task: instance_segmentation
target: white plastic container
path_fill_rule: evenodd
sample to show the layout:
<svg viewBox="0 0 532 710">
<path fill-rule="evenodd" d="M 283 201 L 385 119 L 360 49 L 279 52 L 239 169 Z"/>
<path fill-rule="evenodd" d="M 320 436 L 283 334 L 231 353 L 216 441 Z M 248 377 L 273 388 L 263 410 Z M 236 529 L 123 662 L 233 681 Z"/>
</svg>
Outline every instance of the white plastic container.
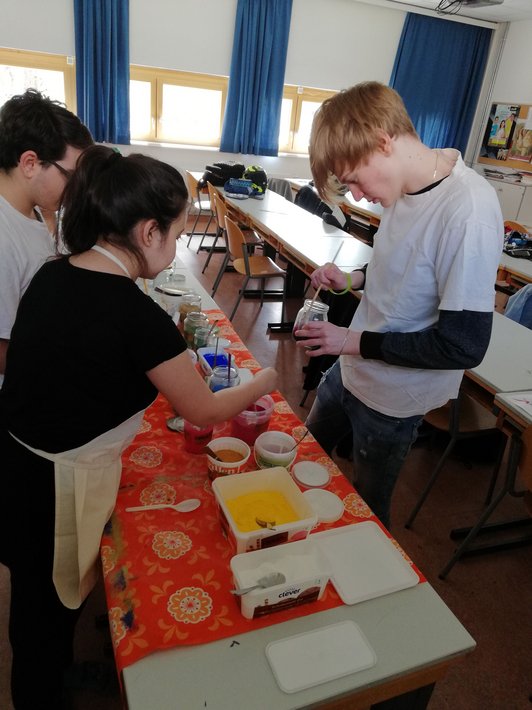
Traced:
<svg viewBox="0 0 532 710">
<path fill-rule="evenodd" d="M 212 363 L 215 351 L 217 355 L 217 364 L 227 366 L 228 362 L 228 354 L 225 349 L 227 347 L 231 344 L 229 340 L 224 338 L 219 338 L 218 349 L 214 346 L 199 347 L 197 351 L 200 366 L 204 375 L 209 376 L 212 374 L 212 367 L 210 363 Z M 235 367 L 235 363 L 232 361 L 232 367 Z M 206 360 L 206 355 L 208 356 Z"/>
<path fill-rule="evenodd" d="M 230 562 L 235 588 L 239 589 L 251 586 L 256 583 L 258 579 L 271 572 L 282 572 L 286 579 L 284 583 L 267 588 L 254 590 L 244 595 L 235 597 L 244 617 L 250 619 L 259 617 L 278 611 L 282 611 L 300 604 L 315 601 L 321 598 L 330 576 L 330 566 L 325 556 L 319 548 L 308 540 L 304 540 L 286 545 L 262 549 L 248 553 L 235 555 Z"/>
<path fill-rule="evenodd" d="M 309 501 L 305 497 L 286 469 L 279 467 L 250 472 L 242 473 L 217 478 L 213 481 L 212 486 L 219 513 L 222 528 L 237 554 L 306 538 L 311 529 L 317 524 L 317 516 Z M 277 525 L 273 529 L 261 528 L 248 532 L 239 530 L 227 506 L 226 501 L 248 493 L 261 491 L 277 491 L 284 495 L 299 517 L 295 522 Z"/>
</svg>

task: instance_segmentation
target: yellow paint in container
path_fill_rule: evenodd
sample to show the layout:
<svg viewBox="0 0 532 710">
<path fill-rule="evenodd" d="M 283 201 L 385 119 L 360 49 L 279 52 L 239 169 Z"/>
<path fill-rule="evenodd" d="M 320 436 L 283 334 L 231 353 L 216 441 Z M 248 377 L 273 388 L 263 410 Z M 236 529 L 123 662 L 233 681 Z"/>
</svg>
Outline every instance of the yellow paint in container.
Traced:
<svg viewBox="0 0 532 710">
<path fill-rule="evenodd" d="M 225 501 L 227 506 L 236 525 L 241 532 L 248 532 L 258 530 L 265 526 L 257 523 L 257 519 L 273 527 L 294 522 L 300 519 L 297 513 L 287 499 L 281 492 L 272 490 L 253 491 Z"/>
</svg>

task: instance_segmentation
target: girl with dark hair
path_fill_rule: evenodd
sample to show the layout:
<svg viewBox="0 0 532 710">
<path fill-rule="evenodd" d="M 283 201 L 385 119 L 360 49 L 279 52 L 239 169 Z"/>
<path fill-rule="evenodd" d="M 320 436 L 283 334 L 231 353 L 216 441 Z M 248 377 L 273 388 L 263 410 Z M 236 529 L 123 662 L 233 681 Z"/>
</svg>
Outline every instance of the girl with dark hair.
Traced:
<svg viewBox="0 0 532 710">
<path fill-rule="evenodd" d="M 113 508 L 120 479 L 121 453 L 134 437 L 146 408 L 160 391 L 180 414 L 197 426 L 227 420 L 276 386 L 276 371 L 268 367 L 244 385 L 212 393 L 192 364 L 183 339 L 170 317 L 135 285 L 136 278 L 153 278 L 175 258 L 175 243 L 185 226 L 188 193 L 180 173 L 169 165 L 140 154 L 123 157 L 106 146 L 92 146 L 83 153 L 62 197 L 62 240 L 69 254 L 46 263 L 38 272 L 21 300 L 8 353 L 5 381 L 0 396 L 2 467 L 2 492 L 7 504 L 0 519 L 0 561 L 11 569 L 10 638 L 13 650 L 12 693 L 16 710 L 61 707 L 62 675 L 72 660 L 72 635 L 83 602 L 95 584 L 100 537 Z"/>
</svg>

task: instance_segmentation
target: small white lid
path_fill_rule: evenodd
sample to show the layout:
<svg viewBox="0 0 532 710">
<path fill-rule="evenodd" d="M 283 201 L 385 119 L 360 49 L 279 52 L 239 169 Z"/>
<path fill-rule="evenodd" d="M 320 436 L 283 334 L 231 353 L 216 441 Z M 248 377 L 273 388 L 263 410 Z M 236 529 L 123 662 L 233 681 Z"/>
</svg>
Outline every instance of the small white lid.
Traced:
<svg viewBox="0 0 532 710">
<path fill-rule="evenodd" d="M 265 653 L 275 678 L 281 690 L 286 693 L 294 693 L 374 666 L 377 661 L 376 654 L 359 627 L 354 621 L 347 620 L 268 643 Z"/>
<path fill-rule="evenodd" d="M 330 472 L 323 466 L 313 461 L 302 461 L 295 464 L 292 469 L 292 473 L 297 482 L 308 488 L 321 488 L 327 486 L 330 480 Z"/>
<path fill-rule="evenodd" d="M 318 518 L 318 522 L 334 522 L 340 519 L 344 512 L 344 505 L 342 501 L 338 496 L 331 492 L 323 489 L 316 488 L 306 491 L 303 493 L 314 510 Z"/>
</svg>

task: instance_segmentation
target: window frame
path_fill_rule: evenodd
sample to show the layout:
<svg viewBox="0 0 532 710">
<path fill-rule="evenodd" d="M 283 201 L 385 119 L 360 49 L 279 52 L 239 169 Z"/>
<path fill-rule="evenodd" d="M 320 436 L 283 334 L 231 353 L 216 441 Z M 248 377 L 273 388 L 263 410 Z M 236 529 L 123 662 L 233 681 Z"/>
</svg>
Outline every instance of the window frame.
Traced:
<svg viewBox="0 0 532 710">
<path fill-rule="evenodd" d="M 289 142 L 283 145 L 279 145 L 279 151 L 301 155 L 307 155 L 308 151 L 302 152 L 294 147 L 301 120 L 302 106 L 305 101 L 309 101 L 322 103 L 327 99 L 335 95 L 337 91 L 293 85 L 285 85 L 283 92 L 283 99 L 288 99 L 292 101 L 289 136 Z"/>
<path fill-rule="evenodd" d="M 150 134 L 142 137 L 136 136 L 133 140 L 180 144 L 178 140 L 174 140 L 165 135 L 161 121 L 162 113 L 163 89 L 164 85 L 182 86 L 190 88 L 211 89 L 222 93 L 219 129 L 219 137 L 220 139 L 227 97 L 228 77 L 221 76 L 148 67 L 136 65 L 130 65 L 130 80 L 149 82 L 151 87 L 151 122 Z M 216 141 L 208 141 L 194 145 L 219 148 L 219 139 Z"/>
<path fill-rule="evenodd" d="M 29 68 L 57 71 L 63 73 L 65 96 L 65 103 L 67 108 L 75 114 L 77 109 L 76 100 L 75 61 L 73 57 L 18 49 L 0 48 L 0 64 Z"/>
</svg>

